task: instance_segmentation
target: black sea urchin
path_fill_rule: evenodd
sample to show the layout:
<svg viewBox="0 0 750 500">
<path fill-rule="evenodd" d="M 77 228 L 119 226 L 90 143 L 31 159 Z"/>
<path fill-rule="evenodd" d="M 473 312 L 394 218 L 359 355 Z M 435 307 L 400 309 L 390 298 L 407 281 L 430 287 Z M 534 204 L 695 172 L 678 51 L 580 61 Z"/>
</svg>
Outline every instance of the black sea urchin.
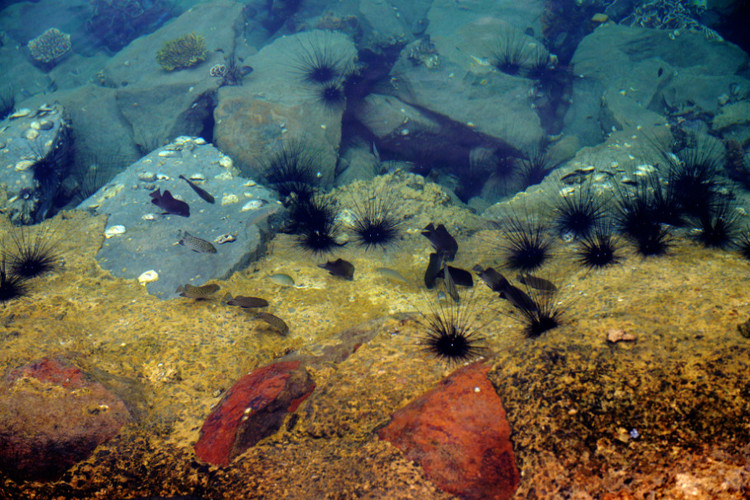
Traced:
<svg viewBox="0 0 750 500">
<path fill-rule="evenodd" d="M 509 27 L 497 40 L 495 46 L 491 49 L 490 62 L 496 69 L 506 74 L 517 76 L 530 55 L 526 52 L 524 36 L 513 29 Z"/>
<path fill-rule="evenodd" d="M 391 194 L 387 193 L 382 196 L 374 196 L 361 203 L 355 203 L 353 212 L 354 220 L 351 227 L 359 244 L 367 250 L 376 247 L 385 248 L 396 241 L 399 236 L 399 228 L 403 221 L 398 218 L 394 210 L 394 202 Z"/>
<path fill-rule="evenodd" d="M 615 238 L 608 226 L 603 223 L 598 225 L 590 234 L 583 238 L 577 251 L 578 263 L 585 267 L 590 269 L 601 268 L 617 263 L 620 259 L 617 253 L 617 246 Z"/>
<path fill-rule="evenodd" d="M 508 217 L 507 225 L 503 233 L 508 242 L 505 247 L 506 253 L 506 262 L 509 267 L 516 270 L 531 271 L 538 268 L 549 258 L 552 242 L 545 227 L 541 222 L 529 220 L 528 215 L 524 221 L 518 215 L 514 214 Z"/>
<path fill-rule="evenodd" d="M 571 235 L 575 238 L 583 238 L 589 235 L 599 221 L 603 218 L 605 201 L 602 197 L 592 191 L 589 183 L 581 185 L 572 192 L 560 197 L 554 207 L 554 225 L 560 235 Z"/>
<path fill-rule="evenodd" d="M 468 361 L 481 355 L 485 352 L 486 348 L 483 344 L 485 339 L 474 330 L 472 323 L 473 319 L 469 303 L 463 302 L 452 302 L 446 305 L 442 303 L 433 307 L 429 313 L 423 316 L 426 331 L 421 341 L 424 349 L 448 364 L 456 364 Z"/>
<path fill-rule="evenodd" d="M 732 245 L 738 234 L 738 213 L 729 199 L 725 198 L 718 202 L 718 204 L 711 208 L 710 212 L 698 218 L 699 228 L 695 238 L 706 247 L 713 248 L 726 248 Z"/>
<path fill-rule="evenodd" d="M 564 309 L 556 300 L 557 296 L 555 292 L 544 292 L 535 290 L 527 286 L 527 296 L 532 298 L 533 307 L 518 307 L 524 323 L 524 334 L 529 338 L 537 338 L 542 334 L 559 326 L 563 321 Z"/>
<path fill-rule="evenodd" d="M 15 251 L 9 255 L 10 272 L 24 279 L 32 278 L 43 275 L 56 269 L 61 261 L 60 253 L 56 247 L 58 241 L 48 230 L 38 229 L 34 235 L 30 236 L 27 228 L 21 227 L 13 232 L 11 237 L 15 245 Z"/>
<path fill-rule="evenodd" d="M 281 148 L 274 152 L 261 164 L 268 182 L 279 194 L 282 198 L 286 198 L 293 194 L 300 198 L 310 198 L 318 184 L 319 179 L 317 175 L 321 168 L 319 151 L 314 147 L 301 140 L 289 140 Z"/>
<path fill-rule="evenodd" d="M 4 303 L 16 298 L 26 295 L 28 291 L 24 278 L 9 271 L 5 257 L 1 257 L 0 260 L 0 303 Z"/>
<path fill-rule="evenodd" d="M 329 32 L 310 32 L 301 38 L 293 67 L 306 83 L 322 85 L 342 80 L 349 70 L 348 66 L 343 55 L 337 53 L 333 38 Z"/>
<path fill-rule="evenodd" d="M 335 241 L 340 229 L 336 220 L 336 211 L 334 203 L 331 199 L 324 196 L 316 195 L 309 197 L 295 197 L 290 206 L 290 219 L 285 231 L 298 235 L 298 243 L 304 248 L 314 253 L 325 253 L 340 245 Z"/>
</svg>

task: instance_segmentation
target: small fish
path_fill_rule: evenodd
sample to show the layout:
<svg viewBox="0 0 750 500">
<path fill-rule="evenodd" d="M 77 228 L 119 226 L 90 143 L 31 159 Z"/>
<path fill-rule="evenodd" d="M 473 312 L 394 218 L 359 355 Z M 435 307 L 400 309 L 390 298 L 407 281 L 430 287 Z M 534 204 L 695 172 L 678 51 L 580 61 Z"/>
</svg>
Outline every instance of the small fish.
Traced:
<svg viewBox="0 0 750 500">
<path fill-rule="evenodd" d="M 318 267 L 328 270 L 331 275 L 341 277 L 347 280 L 353 280 L 353 275 L 355 270 L 354 265 L 347 261 L 340 258 L 335 261 L 329 261 L 324 264 L 319 264 Z"/>
<path fill-rule="evenodd" d="M 228 292 L 221 301 L 229 305 L 237 306 L 243 308 L 247 308 L 266 307 L 270 304 L 264 299 L 256 297 L 240 296 L 234 297 Z"/>
<path fill-rule="evenodd" d="M 195 286 L 188 284 L 177 286 L 176 292 L 181 296 L 196 299 L 208 299 L 220 289 L 220 286 L 215 284 L 208 284 L 201 286 Z"/>
<path fill-rule="evenodd" d="M 445 260 L 452 261 L 454 258 L 458 250 L 458 245 L 455 239 L 452 237 L 443 224 L 441 224 L 436 227 L 431 223 L 424 228 L 421 234 L 429 240 L 438 254 L 444 256 Z"/>
<path fill-rule="evenodd" d="M 403 283 L 409 283 L 398 271 L 388 268 L 380 267 L 374 270 L 384 277 L 392 281 Z"/>
<path fill-rule="evenodd" d="M 492 268 L 482 269 L 482 266 L 476 265 L 473 269 L 492 291 L 501 292 L 510 285 L 509 281 L 501 274 Z"/>
<path fill-rule="evenodd" d="M 429 289 L 433 288 L 435 284 L 435 281 L 440 274 L 443 263 L 443 259 L 436 253 L 430 253 L 428 266 L 425 272 L 424 279 L 425 286 Z"/>
<path fill-rule="evenodd" d="M 180 237 L 179 244 L 197 253 L 209 253 L 213 254 L 217 253 L 217 250 L 211 242 L 195 237 L 184 231 L 182 231 Z"/>
<path fill-rule="evenodd" d="M 657 77 L 661 77 L 663 73 L 663 68 L 661 67 L 659 67 L 657 73 Z"/>
<path fill-rule="evenodd" d="M 194 183 L 182 175 L 179 175 L 179 178 L 187 182 L 191 188 L 195 191 L 198 196 L 207 202 L 212 204 L 215 203 L 215 198 L 209 193 L 205 190 Z"/>
<path fill-rule="evenodd" d="M 190 217 L 190 212 L 189 205 L 185 202 L 174 198 L 169 190 L 165 190 L 162 194 L 159 188 L 150 194 L 151 198 L 151 202 L 162 209 L 167 213 L 186 217 Z"/>
<path fill-rule="evenodd" d="M 449 268 L 446 266 L 443 268 L 444 284 L 447 292 L 456 304 L 460 301 L 460 296 L 457 289 Z"/>
<path fill-rule="evenodd" d="M 532 312 L 537 310 L 537 306 L 533 299 L 520 289 L 512 285 L 508 285 L 500 294 L 500 297 L 507 300 L 513 304 L 516 308 Z"/>
<path fill-rule="evenodd" d="M 471 273 L 465 270 L 451 266 L 444 266 L 442 273 L 438 273 L 438 277 L 444 274 L 445 269 L 448 269 L 455 284 L 468 287 L 473 287 L 473 279 Z"/>
<path fill-rule="evenodd" d="M 554 292 L 558 289 L 553 283 L 545 279 L 537 277 L 527 274 L 519 274 L 516 279 L 521 283 L 535 289 L 547 292 Z"/>
<path fill-rule="evenodd" d="M 264 312 L 260 312 L 254 315 L 254 319 L 260 319 L 279 332 L 280 335 L 285 336 L 289 333 L 289 328 L 287 324 L 280 318 L 272 314 Z"/>
<path fill-rule="evenodd" d="M 286 274 L 280 273 L 276 273 L 278 274 L 269 275 L 269 279 L 275 283 L 284 286 L 295 286 L 294 279 L 290 276 Z"/>
</svg>

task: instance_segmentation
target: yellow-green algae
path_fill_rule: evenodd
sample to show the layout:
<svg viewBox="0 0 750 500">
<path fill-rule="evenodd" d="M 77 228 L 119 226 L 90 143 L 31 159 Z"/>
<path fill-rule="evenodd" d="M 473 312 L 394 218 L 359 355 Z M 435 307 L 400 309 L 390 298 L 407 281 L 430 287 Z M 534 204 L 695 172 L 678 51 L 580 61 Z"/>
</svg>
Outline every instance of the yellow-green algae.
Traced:
<svg viewBox="0 0 750 500">
<path fill-rule="evenodd" d="M 166 41 L 156 54 L 156 60 L 163 69 L 167 71 L 172 71 L 176 69 L 183 69 L 191 67 L 205 60 L 207 56 L 207 52 L 205 36 L 191 32 L 173 40 Z"/>
<path fill-rule="evenodd" d="M 428 309 L 428 294 L 419 290 L 430 244 L 418 233 L 429 222 L 444 222 L 456 235 L 461 247 L 454 265 L 470 269 L 474 263 L 497 266 L 500 231 L 450 203 L 440 189 L 413 176 L 387 177 L 337 190 L 344 208 L 349 196 L 363 196 L 387 182 L 400 196 L 398 211 L 407 217 L 404 241 L 386 252 L 366 252 L 349 244 L 338 254 L 358 268 L 354 282 L 338 280 L 316 266 L 319 260 L 296 247 L 293 236 L 279 234 L 271 243 L 268 255 L 221 284 L 224 290 L 268 298 L 271 312 L 287 320 L 292 330 L 286 339 L 260 329 L 241 311 L 221 305 L 220 301 L 160 300 L 149 296 L 137 282 L 113 278 L 93 260 L 101 240 L 81 246 L 104 231 L 104 218 L 69 211 L 49 222 L 64 238 L 65 268 L 34 283 L 31 295 L 4 306 L 0 368 L 7 369 L 47 355 L 64 354 L 86 369 L 98 368 L 141 384 L 148 403 L 138 420 L 55 483 L 18 485 L 0 476 L 0 490 L 10 497 L 56 497 L 107 498 L 191 493 L 213 498 L 321 498 L 451 498 L 430 484 L 418 466 L 405 460 L 394 447 L 373 437 L 373 430 L 388 421 L 388 416 L 439 381 L 450 371 L 418 346 L 422 328 L 411 311 Z M 574 264 L 569 248 L 559 248 L 549 273 L 562 278 L 559 298 L 567 305 L 567 323 L 535 340 L 526 339 L 509 306 L 484 287 L 477 286 L 473 299 L 493 366 L 490 377 L 506 406 L 522 481 L 516 498 L 602 497 L 606 494 L 684 498 L 691 487 L 707 498 L 736 498 L 738 484 L 746 484 L 749 401 L 747 343 L 735 327 L 750 315 L 745 283 L 750 264 L 734 254 L 703 249 L 690 242 L 678 242 L 665 258 L 643 259 L 626 249 L 621 266 L 587 273 Z M 283 429 L 241 456 L 227 468 L 202 466 L 191 452 L 201 424 L 226 389 L 243 374 L 293 349 L 316 354 L 348 329 L 364 323 L 363 328 L 376 328 L 378 334 L 343 363 L 317 367 L 312 374 L 318 387 Z M 609 345 L 605 331 L 620 327 L 639 336 L 636 343 Z M 411 284 L 391 283 L 376 271 L 380 266 L 398 270 Z M 294 276 L 299 287 L 281 287 L 266 277 L 280 271 Z M 638 439 L 628 437 L 633 427 L 641 433 Z"/>
</svg>

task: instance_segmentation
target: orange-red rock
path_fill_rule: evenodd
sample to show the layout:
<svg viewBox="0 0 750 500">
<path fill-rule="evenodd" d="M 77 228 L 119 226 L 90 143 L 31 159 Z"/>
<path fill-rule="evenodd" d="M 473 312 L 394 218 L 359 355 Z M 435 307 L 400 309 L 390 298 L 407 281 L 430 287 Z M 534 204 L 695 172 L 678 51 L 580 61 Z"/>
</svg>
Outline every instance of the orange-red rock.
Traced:
<svg viewBox="0 0 750 500">
<path fill-rule="evenodd" d="M 100 383 L 90 379 L 78 368 L 64 360 L 44 358 L 38 361 L 12 371 L 0 385 L 0 469 L 17 480 L 48 480 L 57 478 L 72 465 L 88 457 L 98 445 L 115 436 L 122 425 L 132 419 L 124 402 L 112 393 Z"/>
<path fill-rule="evenodd" d="M 437 386 L 394 414 L 390 423 L 378 432 L 380 438 L 389 441 L 399 448 L 407 458 L 420 464 L 430 480 L 443 490 L 467 499 L 508 499 L 513 495 L 520 481 L 510 439 L 510 429 L 501 401 L 486 376 L 489 367 L 481 363 L 475 363 L 457 371 L 442 381 Z"/>
<path fill-rule="evenodd" d="M 299 361 L 289 361 L 276 363 L 259 368 L 241 378 L 227 393 L 205 422 L 201 430 L 201 436 L 194 448 L 197 456 L 203 461 L 217 465 L 228 465 L 230 461 L 261 440 L 277 431 L 280 427 L 287 413 L 295 411 L 297 407 L 314 389 L 313 381 Z"/>
</svg>

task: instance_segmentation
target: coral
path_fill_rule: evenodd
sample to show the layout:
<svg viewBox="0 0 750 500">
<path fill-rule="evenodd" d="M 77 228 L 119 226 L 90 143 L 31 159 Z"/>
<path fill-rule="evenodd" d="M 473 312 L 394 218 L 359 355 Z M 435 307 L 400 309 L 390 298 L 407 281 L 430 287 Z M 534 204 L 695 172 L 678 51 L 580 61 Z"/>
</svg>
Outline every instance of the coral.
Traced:
<svg viewBox="0 0 750 500">
<path fill-rule="evenodd" d="M 619 24 L 666 30 L 671 30 L 670 38 L 678 35 L 680 30 L 688 30 L 703 33 L 708 40 L 723 40 L 720 35 L 696 20 L 705 9 L 705 5 L 691 0 L 648 0 L 635 8 L 628 16 L 621 20 Z"/>
<path fill-rule="evenodd" d="M 39 36 L 29 41 L 27 46 L 33 59 L 38 62 L 44 64 L 49 64 L 58 60 L 68 53 L 72 48 L 70 39 L 70 35 L 62 32 L 56 28 L 49 28 Z"/>
<path fill-rule="evenodd" d="M 176 69 L 182 69 L 191 67 L 205 60 L 207 56 L 207 50 L 204 36 L 192 32 L 176 39 L 165 42 L 156 55 L 156 60 L 163 69 L 167 71 L 172 71 Z"/>
</svg>

